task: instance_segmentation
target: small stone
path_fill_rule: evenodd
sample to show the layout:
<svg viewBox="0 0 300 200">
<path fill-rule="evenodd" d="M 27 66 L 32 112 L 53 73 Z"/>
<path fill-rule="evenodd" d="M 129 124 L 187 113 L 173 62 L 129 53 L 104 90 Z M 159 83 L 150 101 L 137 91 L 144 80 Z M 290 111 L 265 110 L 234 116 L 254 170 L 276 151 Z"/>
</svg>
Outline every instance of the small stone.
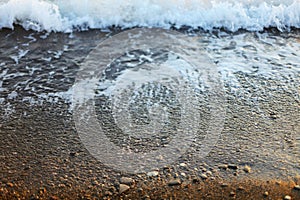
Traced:
<svg viewBox="0 0 300 200">
<path fill-rule="evenodd" d="M 236 195 L 236 193 L 232 191 L 231 193 L 230 191 L 230 196 L 232 197 Z"/>
<path fill-rule="evenodd" d="M 234 164 L 228 164 L 228 168 L 233 170 L 237 170 L 238 168 L 238 166 Z"/>
<path fill-rule="evenodd" d="M 199 176 L 203 179 L 207 179 L 208 178 L 206 174 L 202 174 Z"/>
<path fill-rule="evenodd" d="M 128 185 L 130 185 L 134 183 L 134 180 L 131 178 L 126 177 L 122 177 L 120 180 L 120 183 Z"/>
<path fill-rule="evenodd" d="M 75 152 L 71 152 L 68 154 L 72 157 L 74 157 L 78 154 Z"/>
<path fill-rule="evenodd" d="M 263 194 L 265 197 L 269 196 L 269 192 L 265 191 L 267 192 L 263 192 L 265 193 Z"/>
<path fill-rule="evenodd" d="M 187 164 L 183 163 L 179 163 L 181 164 L 178 166 L 183 167 L 187 167 Z"/>
<path fill-rule="evenodd" d="M 181 183 L 180 179 L 173 179 L 169 181 L 168 184 L 170 186 L 174 186 L 182 184 Z"/>
<path fill-rule="evenodd" d="M 212 172 L 211 171 L 207 171 L 206 174 L 208 176 L 212 176 Z"/>
<path fill-rule="evenodd" d="M 181 183 L 182 187 L 189 188 L 191 186 L 191 182 L 189 181 L 185 181 Z"/>
<path fill-rule="evenodd" d="M 166 164 L 163 168 L 164 170 L 168 170 L 172 168 L 171 167 L 167 165 Z"/>
<path fill-rule="evenodd" d="M 10 182 L 9 183 L 8 181 L 7 186 L 12 187 L 14 186 L 14 184 Z"/>
<path fill-rule="evenodd" d="M 105 191 L 104 194 L 106 196 L 112 196 L 113 194 L 113 193 L 109 191 Z"/>
<path fill-rule="evenodd" d="M 142 188 L 138 188 L 137 191 L 137 192 L 142 193 L 143 191 L 143 189 Z"/>
<path fill-rule="evenodd" d="M 291 196 L 287 195 L 284 197 L 284 200 L 291 200 L 292 199 Z"/>
<path fill-rule="evenodd" d="M 275 184 L 277 185 L 281 185 L 281 181 L 276 181 Z"/>
<path fill-rule="evenodd" d="M 117 193 L 117 188 L 116 187 L 111 185 L 112 184 L 108 184 L 111 186 L 108 188 L 108 191 L 112 192 L 113 194 L 116 193 Z"/>
<path fill-rule="evenodd" d="M 251 167 L 247 165 L 246 166 L 245 165 L 243 169 L 246 173 L 250 173 L 251 171 Z"/>
<path fill-rule="evenodd" d="M 92 185 L 96 186 L 100 184 L 99 183 L 97 180 L 93 180 L 92 183 Z"/>
<path fill-rule="evenodd" d="M 241 186 L 240 185 L 237 189 L 241 191 L 245 190 L 245 188 Z"/>
<path fill-rule="evenodd" d="M 67 186 L 64 184 L 58 184 L 58 187 L 63 188 Z"/>
<path fill-rule="evenodd" d="M 104 175 L 102 176 L 104 179 L 108 179 L 110 177 L 108 175 Z"/>
<path fill-rule="evenodd" d="M 223 183 L 222 182 L 221 187 L 228 187 L 228 184 L 227 183 Z"/>
<path fill-rule="evenodd" d="M 295 185 L 294 188 L 296 190 L 300 190 L 300 185 Z"/>
<path fill-rule="evenodd" d="M 119 192 L 120 194 L 130 189 L 130 187 L 129 186 L 124 184 L 120 184 L 119 187 Z"/>
<path fill-rule="evenodd" d="M 145 200 L 150 200 L 151 199 L 149 195 L 145 195 L 145 197 L 144 195 L 142 199 Z"/>
<path fill-rule="evenodd" d="M 201 181 L 197 178 L 193 178 L 192 181 L 194 183 L 199 183 Z"/>
<path fill-rule="evenodd" d="M 60 199 L 56 196 L 52 196 L 51 195 L 50 200 L 57 200 Z"/>
<path fill-rule="evenodd" d="M 272 113 L 269 113 L 271 119 L 277 119 L 278 117 L 278 115 L 274 112 L 270 112 Z"/>
<path fill-rule="evenodd" d="M 43 194 L 47 192 L 45 188 L 41 187 L 43 188 L 40 188 L 40 194 Z"/>
<path fill-rule="evenodd" d="M 218 165 L 218 168 L 226 170 L 228 167 L 228 165 L 224 164 L 220 164 L 222 165 Z"/>
<path fill-rule="evenodd" d="M 157 171 L 150 171 L 152 172 L 148 172 L 147 175 L 147 176 L 154 177 L 159 175 L 159 172 Z"/>
</svg>

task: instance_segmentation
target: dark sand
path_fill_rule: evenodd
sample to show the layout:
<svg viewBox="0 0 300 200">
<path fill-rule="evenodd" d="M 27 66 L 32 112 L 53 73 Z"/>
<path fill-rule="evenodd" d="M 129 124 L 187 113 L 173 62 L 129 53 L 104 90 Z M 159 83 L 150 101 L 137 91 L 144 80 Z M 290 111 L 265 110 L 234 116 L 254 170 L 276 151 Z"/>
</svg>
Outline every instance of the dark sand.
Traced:
<svg viewBox="0 0 300 200">
<path fill-rule="evenodd" d="M 3 118 L 0 123 L 0 199 L 7 199 L 285 199 L 287 194 L 293 199 L 300 199 L 300 191 L 296 185 L 300 185 L 300 143 L 299 139 L 300 121 L 300 101 L 294 91 L 299 91 L 299 78 L 290 77 L 280 80 L 265 79 L 261 76 L 239 72 L 235 74 L 241 86 L 241 90 L 248 92 L 239 95 L 231 92 L 231 85 L 225 85 L 226 101 L 226 116 L 224 129 L 218 142 L 209 155 L 200 160 L 194 159 L 193 154 L 188 152 L 180 157 L 177 161 L 161 169 L 153 169 L 158 171 L 157 176 L 151 177 L 146 174 L 130 174 L 117 171 L 106 166 L 96 159 L 89 153 L 81 142 L 75 127 L 68 103 L 61 99 L 54 103 L 45 102 L 41 105 L 31 105 L 27 102 L 22 102 L 22 96 L 35 96 L 26 90 L 18 89 L 21 96 L 10 101 L 15 111 L 5 118 L 4 104 L 1 110 Z M 37 33 L 33 33 L 38 40 L 30 45 L 30 54 L 21 59 L 20 64 L 16 65 L 8 56 L 13 53 L 16 39 L 21 44 L 25 42 L 24 35 L 32 34 L 17 27 L 15 31 L 1 30 L 0 35 L 2 41 L 0 45 L 1 54 L 1 61 L 7 63 L 1 70 L 8 68 L 18 71 L 26 71 L 24 66 L 34 63 L 41 65 L 42 70 L 27 78 L 38 76 L 43 77 L 32 84 L 43 86 L 47 85 L 50 92 L 67 91 L 74 81 L 74 75 L 78 69 L 78 65 L 92 48 L 106 35 L 97 31 L 78 33 L 75 40 L 63 34 L 52 34 L 45 40 L 39 39 Z M 38 59 L 46 53 L 48 49 L 61 49 L 63 44 L 67 44 L 70 50 L 51 62 L 56 76 L 47 82 L 49 63 L 44 63 Z M 16 88 L 13 84 L 21 80 L 17 79 L 4 80 L 4 84 L 8 89 L 1 93 L 1 97 L 5 97 Z M 257 94 L 260 103 L 258 111 L 255 106 L 255 102 L 249 100 L 249 94 Z M 124 182 L 128 187 L 121 185 L 121 177 L 131 178 Z M 292 88 L 285 87 L 291 83 L 295 83 Z M 120 193 L 120 188 L 124 187 L 126 191 Z M 67 66 L 60 72 L 61 65 Z M 45 90 L 42 86 L 37 92 Z M 13 34 L 7 38 L 6 34 Z"/>
</svg>

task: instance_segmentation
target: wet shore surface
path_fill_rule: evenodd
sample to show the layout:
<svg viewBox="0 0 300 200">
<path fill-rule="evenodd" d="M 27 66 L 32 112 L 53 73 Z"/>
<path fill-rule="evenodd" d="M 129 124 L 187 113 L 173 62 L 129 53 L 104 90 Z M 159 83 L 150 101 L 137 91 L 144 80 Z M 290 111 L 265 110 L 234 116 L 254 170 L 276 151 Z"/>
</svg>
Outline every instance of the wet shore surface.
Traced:
<svg viewBox="0 0 300 200">
<path fill-rule="evenodd" d="M 184 154 L 175 155 L 178 159 L 160 168 L 154 168 L 143 173 L 134 173 L 121 172 L 110 167 L 93 156 L 82 142 L 77 130 L 72 114 L 69 90 L 75 82 L 76 76 L 85 58 L 99 43 L 117 32 L 101 32 L 97 30 L 70 34 L 29 32 L 18 27 L 14 30 L 1 30 L 0 59 L 0 98 L 1 112 L 0 133 L 1 137 L 0 146 L 1 151 L 0 174 L 0 198 L 5 199 L 166 199 L 285 199 L 300 199 L 300 131 L 300 101 L 299 97 L 300 87 L 299 33 L 295 32 L 278 34 L 273 32 L 231 34 L 222 32 L 218 34 L 194 33 L 194 37 L 199 37 L 199 43 L 204 44 L 204 48 L 219 69 L 224 89 L 224 107 L 226 112 L 223 129 L 215 145 L 206 156 L 200 159 L 197 156 L 197 143 L 193 144 Z M 209 99 L 204 98 L 201 102 L 201 129 L 205 130 L 209 117 Z M 271 70 L 265 70 L 267 66 Z"/>
</svg>

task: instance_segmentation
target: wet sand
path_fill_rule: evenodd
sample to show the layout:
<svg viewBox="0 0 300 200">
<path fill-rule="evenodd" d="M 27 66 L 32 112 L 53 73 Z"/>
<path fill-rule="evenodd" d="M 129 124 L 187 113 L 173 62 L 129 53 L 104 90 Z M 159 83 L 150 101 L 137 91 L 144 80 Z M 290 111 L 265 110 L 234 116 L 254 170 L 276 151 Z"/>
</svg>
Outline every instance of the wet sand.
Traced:
<svg viewBox="0 0 300 200">
<path fill-rule="evenodd" d="M 299 137 L 300 123 L 300 100 L 295 91 L 299 90 L 299 77 L 288 76 L 283 79 L 274 79 L 266 78 L 260 75 L 238 72 L 234 74 L 238 81 L 240 93 L 233 92 L 233 86 L 225 83 L 226 113 L 224 128 L 216 145 L 204 159 L 196 159 L 194 148 L 180 156 L 177 161 L 159 169 L 155 169 L 149 174 L 145 173 L 131 174 L 117 171 L 105 165 L 91 155 L 82 143 L 78 134 L 69 108 L 70 104 L 62 98 L 58 98 L 53 102 L 46 101 L 40 104 L 33 104 L 22 100 L 24 96 L 36 96 L 44 91 L 51 92 L 67 91 L 72 84 L 80 63 L 92 48 L 108 34 L 97 31 L 86 33 L 78 33 L 77 39 L 61 34 L 51 34 L 47 39 L 29 44 L 30 52 L 16 64 L 9 56 L 14 53 L 15 39 L 21 44 L 27 43 L 25 36 L 32 34 L 18 27 L 7 40 L 1 44 L 1 61 L 6 63 L 1 72 L 7 68 L 21 72 L 26 72 L 26 66 L 34 63 L 41 66 L 41 70 L 26 78 L 33 79 L 40 77 L 31 83 L 37 85 L 37 91 L 26 90 L 21 85 L 18 91 L 19 97 L 8 100 L 15 110 L 7 115 L 6 104 L 1 104 L 2 120 L 0 124 L 0 133 L 1 137 L 0 146 L 0 199 L 7 199 L 285 199 L 287 195 L 294 199 L 300 199 L 300 191 L 298 187 L 300 183 L 300 157 L 299 153 L 300 145 Z M 5 98 L 17 87 L 16 83 L 27 77 L 5 78 L 3 86 L 5 90 L 1 92 L 1 97 Z M 62 50 L 65 43 L 71 49 L 49 63 L 39 60 L 43 56 L 47 57 L 49 49 Z M 1 30 L 1 38 L 5 38 L 10 30 Z M 48 77 L 52 69 L 55 73 L 51 80 Z M 38 38 L 39 34 L 33 33 L 33 37 Z M 63 71 L 59 66 L 64 66 Z"/>
<path fill-rule="evenodd" d="M 120 188 L 110 189 L 95 184 L 76 186 L 72 186 L 65 188 L 62 187 L 54 189 L 53 187 L 42 186 L 37 189 L 31 190 L 22 189 L 20 186 L 9 183 L 6 188 L 1 188 L 1 199 L 82 199 L 290 199 L 299 199 L 299 185 L 295 185 L 294 181 L 287 182 L 279 181 L 257 181 L 248 179 L 241 181 L 233 181 L 217 180 L 211 181 L 207 180 L 195 181 L 186 181 L 178 185 L 172 186 L 168 185 L 165 181 L 157 179 L 152 180 L 145 180 L 134 183 L 130 186 L 124 192 L 120 192 Z"/>
</svg>

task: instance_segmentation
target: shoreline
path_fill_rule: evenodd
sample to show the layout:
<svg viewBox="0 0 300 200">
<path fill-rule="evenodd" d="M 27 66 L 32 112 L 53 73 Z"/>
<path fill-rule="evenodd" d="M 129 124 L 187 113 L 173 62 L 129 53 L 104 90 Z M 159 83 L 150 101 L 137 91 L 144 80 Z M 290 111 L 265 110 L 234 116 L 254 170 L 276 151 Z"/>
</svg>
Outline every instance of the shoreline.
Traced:
<svg viewBox="0 0 300 200">
<path fill-rule="evenodd" d="M 228 60 L 244 56 L 245 60 L 238 64 L 247 64 L 258 58 L 257 65 L 266 62 L 270 67 L 268 77 L 257 68 L 252 71 L 233 71 L 224 84 L 224 93 L 226 113 L 224 128 L 217 143 L 204 159 L 197 159 L 197 148 L 178 156 L 176 162 L 159 169 L 153 169 L 152 173 L 130 174 L 114 170 L 92 156 L 82 142 L 76 128 L 69 103 L 61 96 L 42 96 L 46 94 L 58 94 L 68 91 L 73 84 L 80 65 L 93 48 L 104 39 L 112 35 L 95 30 L 87 32 L 75 33 L 71 38 L 69 34 L 51 33 L 47 36 L 43 33 L 29 32 L 19 27 L 14 30 L 0 30 L 0 37 L 4 40 L 0 45 L 2 51 L 0 63 L 3 77 L 3 90 L 0 94 L 1 106 L 0 139 L 0 199 L 100 199 L 156 199 L 162 195 L 162 199 L 196 199 L 284 199 L 287 194 L 293 199 L 300 199 L 300 192 L 295 186 L 300 184 L 300 153 L 299 132 L 300 128 L 299 67 L 297 52 L 291 55 L 285 51 L 289 64 L 286 68 L 282 53 L 275 50 L 275 55 L 265 57 L 252 49 L 266 48 L 268 54 L 271 47 L 283 49 L 282 43 L 300 41 L 294 32 L 291 37 L 276 38 L 276 34 L 261 40 L 262 46 L 256 47 L 258 40 L 254 34 L 250 33 L 241 37 L 230 35 L 218 38 L 205 33 L 199 33 L 207 52 L 211 53 L 220 68 L 226 66 L 226 56 L 238 55 Z M 209 119 L 209 112 L 203 112 L 203 128 Z M 272 40 L 277 39 L 272 46 L 264 41 Z M 201 103 L 206 107 L 209 103 L 205 98 Z M 12 59 L 26 51 L 28 54 Z M 287 50 L 297 50 L 297 46 L 293 49 L 288 45 Z M 240 43 L 241 47 L 229 46 Z M 20 46 L 21 51 L 15 47 L 16 43 Z M 120 185 L 125 191 L 120 194 Z M 246 41 L 252 45 L 244 45 Z M 119 142 L 119 138 L 112 138 Z M 283 59 L 276 60 L 277 56 Z M 29 66 L 34 66 L 33 70 Z"/>
</svg>

